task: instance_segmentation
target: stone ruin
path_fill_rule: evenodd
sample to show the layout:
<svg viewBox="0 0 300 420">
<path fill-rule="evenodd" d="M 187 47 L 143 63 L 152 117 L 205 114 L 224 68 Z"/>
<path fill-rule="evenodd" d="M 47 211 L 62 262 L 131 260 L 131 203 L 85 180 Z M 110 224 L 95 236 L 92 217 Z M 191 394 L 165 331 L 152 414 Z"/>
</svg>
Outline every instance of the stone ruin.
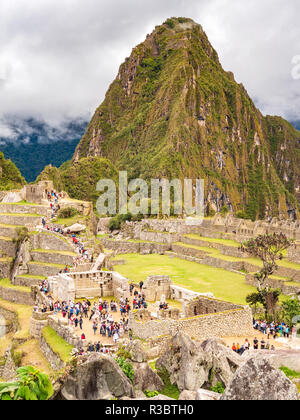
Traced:
<svg viewBox="0 0 300 420">
<path fill-rule="evenodd" d="M 87 272 L 79 272 L 63 273 L 49 279 L 50 283 L 51 291 L 59 300 L 66 301 L 84 298 L 107 297 L 113 296 L 117 299 L 129 297 L 129 286 L 128 279 L 115 272 L 101 271 L 89 271 Z"/>
</svg>

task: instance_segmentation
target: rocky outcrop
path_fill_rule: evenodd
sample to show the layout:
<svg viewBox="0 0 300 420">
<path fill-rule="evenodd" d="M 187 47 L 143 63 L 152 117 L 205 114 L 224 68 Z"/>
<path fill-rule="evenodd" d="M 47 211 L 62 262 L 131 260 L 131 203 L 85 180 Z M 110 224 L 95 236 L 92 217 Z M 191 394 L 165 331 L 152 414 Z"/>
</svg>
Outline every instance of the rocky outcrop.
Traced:
<svg viewBox="0 0 300 420">
<path fill-rule="evenodd" d="M 99 354 L 95 354 L 90 356 L 67 377 L 60 392 L 62 398 L 66 400 L 104 400 L 119 399 L 126 396 L 131 398 L 135 397 L 133 386 L 129 380 L 124 374 L 121 369 L 117 364 L 110 356 Z"/>
<path fill-rule="evenodd" d="M 201 345 L 193 341 L 186 334 L 177 333 L 169 342 L 166 346 L 165 351 L 155 364 L 158 369 L 166 369 L 170 375 L 170 379 L 172 383 L 176 383 L 180 390 L 196 391 L 200 388 L 209 388 L 219 382 L 220 382 L 226 387 L 236 370 L 242 363 L 242 359 L 224 346 L 219 344 L 214 340 L 208 340 Z"/>
<path fill-rule="evenodd" d="M 147 362 L 148 358 L 147 352 L 144 349 L 140 340 L 134 340 L 128 345 L 126 349 L 130 354 L 130 359 L 134 362 L 138 363 L 142 363 Z"/>
<path fill-rule="evenodd" d="M 236 372 L 221 398 L 221 400 L 298 400 L 297 388 L 286 376 L 283 372 L 272 367 L 267 359 L 255 358 L 251 358 L 241 367 Z"/>
<path fill-rule="evenodd" d="M 134 384 L 135 388 L 142 391 L 147 391 L 145 390 L 154 391 L 160 391 L 164 388 L 164 384 L 160 377 L 152 370 L 148 363 L 141 363 L 143 364 L 138 364 L 134 366 L 135 373 Z"/>
</svg>

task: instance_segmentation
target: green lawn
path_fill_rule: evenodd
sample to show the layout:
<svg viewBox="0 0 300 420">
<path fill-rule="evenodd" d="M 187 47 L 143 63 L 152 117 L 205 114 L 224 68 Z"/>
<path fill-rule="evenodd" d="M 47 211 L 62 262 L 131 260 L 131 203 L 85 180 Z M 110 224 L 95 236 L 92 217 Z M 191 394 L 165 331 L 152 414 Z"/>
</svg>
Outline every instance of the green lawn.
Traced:
<svg viewBox="0 0 300 420">
<path fill-rule="evenodd" d="M 127 264 L 116 267 L 118 272 L 134 282 L 145 281 L 148 276 L 153 275 L 170 275 L 173 283 L 175 284 L 200 293 L 211 292 L 218 298 L 240 304 L 246 304 L 245 299 L 248 294 L 257 290 L 253 287 L 245 284 L 245 278 L 242 274 L 232 273 L 228 271 L 187 261 L 177 258 L 172 258 L 166 255 L 158 255 L 154 254 L 148 255 L 127 254 L 125 255 L 118 255 L 115 259 L 125 259 Z"/>
</svg>

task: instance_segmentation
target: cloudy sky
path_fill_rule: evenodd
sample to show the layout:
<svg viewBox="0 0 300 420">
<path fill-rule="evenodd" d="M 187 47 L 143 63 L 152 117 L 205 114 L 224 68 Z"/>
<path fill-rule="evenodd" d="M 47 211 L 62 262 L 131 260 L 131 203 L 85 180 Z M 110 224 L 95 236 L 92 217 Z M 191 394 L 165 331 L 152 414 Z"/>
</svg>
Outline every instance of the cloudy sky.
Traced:
<svg viewBox="0 0 300 420">
<path fill-rule="evenodd" d="M 55 127 L 65 120 L 79 117 L 89 119 L 95 109 L 101 102 L 109 85 L 115 77 L 119 66 L 137 43 L 142 42 L 155 26 L 171 16 L 183 16 L 192 18 L 202 25 L 219 56 L 224 68 L 233 71 L 238 82 L 242 82 L 263 113 L 282 115 L 289 119 L 300 119 L 300 68 L 295 67 L 300 55 L 300 0 L 252 0 L 247 2 L 239 0 L 84 0 L 0 0 L 0 136 L 10 136 L 10 130 L 4 121 L 7 116 L 42 118 Z"/>
</svg>

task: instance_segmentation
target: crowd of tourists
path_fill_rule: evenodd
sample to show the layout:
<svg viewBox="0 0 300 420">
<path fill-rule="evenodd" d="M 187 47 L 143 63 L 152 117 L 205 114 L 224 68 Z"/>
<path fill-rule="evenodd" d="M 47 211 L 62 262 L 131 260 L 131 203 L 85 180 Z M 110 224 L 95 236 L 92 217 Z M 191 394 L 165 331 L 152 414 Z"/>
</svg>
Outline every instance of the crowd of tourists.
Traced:
<svg viewBox="0 0 300 420">
<path fill-rule="evenodd" d="M 255 350 L 259 350 L 259 346 L 261 350 L 275 350 L 275 349 L 274 345 L 271 345 L 269 341 L 265 341 L 262 337 L 261 341 L 259 341 L 256 336 L 253 341 L 253 349 Z M 244 343 L 245 344 L 240 345 L 239 343 L 233 343 L 232 348 L 233 351 L 242 356 L 245 351 L 249 351 L 251 349 L 251 345 L 248 339 L 246 339 Z"/>
<path fill-rule="evenodd" d="M 62 197 L 62 194 L 52 190 L 50 191 L 45 190 L 45 196 L 49 203 L 50 203 L 51 213 L 51 218 L 53 218 L 56 216 L 60 209 L 59 201 Z"/>
<path fill-rule="evenodd" d="M 254 320 L 253 325 L 254 329 L 259 331 L 265 335 L 266 335 L 268 340 L 271 338 L 276 339 L 281 337 L 288 338 L 290 337 L 291 331 L 290 327 L 285 323 L 284 322 L 280 323 L 278 323 L 272 322 L 268 324 L 267 321 Z"/>
<path fill-rule="evenodd" d="M 94 338 L 98 335 L 103 338 L 110 338 L 115 345 L 126 333 L 132 340 L 132 332 L 128 327 L 128 319 L 130 311 L 133 309 L 147 308 L 147 305 L 144 294 L 140 291 L 136 290 L 131 285 L 130 290 L 132 301 L 132 307 L 129 299 L 121 297 L 118 303 L 114 298 L 109 301 L 101 298 L 97 301 L 92 302 L 88 299 L 76 302 L 72 301 L 66 302 L 55 301 L 50 294 L 50 286 L 48 280 L 44 280 L 40 286 L 40 291 L 44 294 L 46 298 L 41 306 L 35 306 L 34 310 L 37 312 L 52 312 L 56 315 L 68 320 L 68 325 L 78 331 L 82 340 L 86 340 L 86 332 L 88 331 L 86 325 L 88 323 L 93 332 Z M 119 312 L 119 316 L 115 315 Z"/>
</svg>

